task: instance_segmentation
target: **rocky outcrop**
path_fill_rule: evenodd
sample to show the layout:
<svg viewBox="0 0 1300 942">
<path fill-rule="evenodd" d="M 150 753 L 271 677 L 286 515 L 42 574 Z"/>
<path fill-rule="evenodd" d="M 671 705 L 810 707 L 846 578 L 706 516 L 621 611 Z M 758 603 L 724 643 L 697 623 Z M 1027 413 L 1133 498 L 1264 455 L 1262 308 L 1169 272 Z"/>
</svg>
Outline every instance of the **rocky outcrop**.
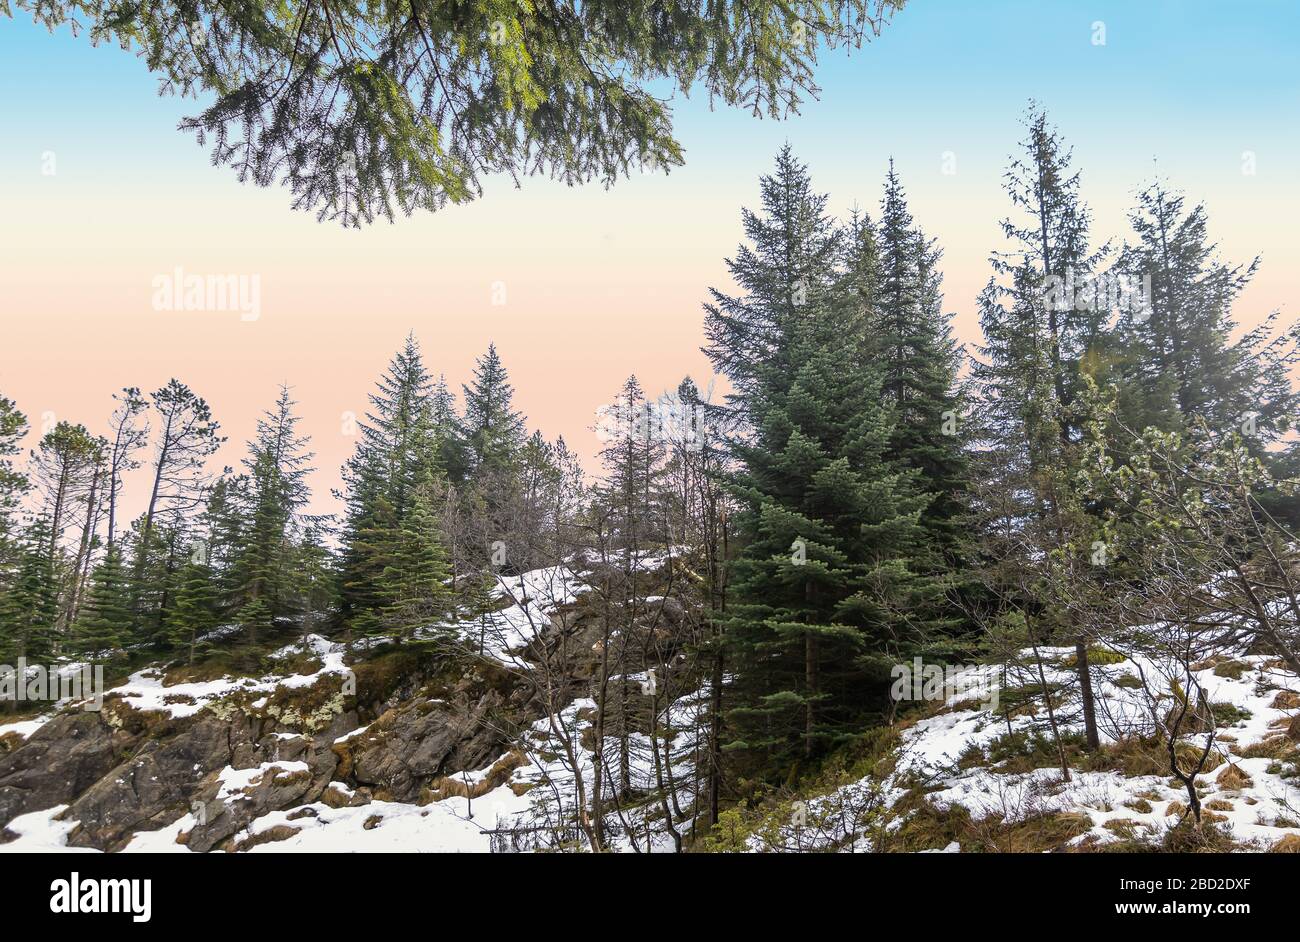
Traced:
<svg viewBox="0 0 1300 942">
<path fill-rule="evenodd" d="M 340 761 L 337 777 L 350 785 L 370 788 L 376 799 L 404 802 L 417 801 L 423 788 L 450 771 L 479 768 L 501 754 L 505 737 L 493 717 L 503 706 L 502 696 L 490 689 L 476 699 L 450 704 L 420 698 L 387 710 L 366 731 L 333 747 Z"/>
<path fill-rule="evenodd" d="M 134 708 L 128 699 L 109 695 L 102 712 L 67 712 L 0 754 L 0 829 L 17 815 L 68 804 L 61 818 L 77 823 L 67 836 L 69 845 L 112 851 L 122 849 L 136 833 L 161 829 L 191 815 L 194 822 L 177 837 L 193 851 L 241 850 L 279 837 L 251 833 L 250 824 L 271 812 L 299 810 L 318 801 L 334 807 L 368 804 L 372 797 L 403 802 L 427 801 L 454 771 L 483 768 L 505 752 L 506 717 L 521 715 L 523 693 L 499 676 L 460 677 L 451 688 L 428 689 L 428 674 L 391 658 L 366 665 L 372 675 L 389 670 L 379 681 L 360 670 L 366 708 L 359 714 L 355 698 L 345 697 L 334 682 L 307 687 L 284 686 L 261 700 L 246 694 L 217 700 L 185 718 Z M 348 739 L 370 715 L 375 721 Z M 290 835 L 295 829 L 281 826 L 280 834 Z"/>
<path fill-rule="evenodd" d="M 79 711 L 58 716 L 41 727 L 25 742 L 16 746 L 0 758 L 0 827 L 21 814 L 71 802 L 112 770 L 138 737 L 105 722 L 99 713 Z"/>
</svg>

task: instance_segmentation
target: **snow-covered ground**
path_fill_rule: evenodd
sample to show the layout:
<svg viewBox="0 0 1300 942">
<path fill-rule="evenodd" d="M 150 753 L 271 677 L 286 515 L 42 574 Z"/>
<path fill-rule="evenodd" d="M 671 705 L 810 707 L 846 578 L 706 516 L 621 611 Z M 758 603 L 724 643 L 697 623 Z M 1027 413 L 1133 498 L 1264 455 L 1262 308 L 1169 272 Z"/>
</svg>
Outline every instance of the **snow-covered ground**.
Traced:
<svg viewBox="0 0 1300 942">
<path fill-rule="evenodd" d="M 901 826 L 909 811 L 891 815 L 889 809 L 922 782 L 928 802 L 941 811 L 963 806 L 973 819 L 998 818 L 1010 824 L 1052 814 L 1073 813 L 1086 825 L 1068 844 L 1108 844 L 1133 836 L 1156 841 L 1180 816 L 1188 800 L 1185 788 L 1168 773 L 1127 776 L 1121 772 L 1072 769 L 1068 783 L 1055 765 L 1015 773 L 988 759 L 987 749 L 1009 733 L 1051 736 L 1042 702 L 1009 720 L 961 694 L 950 697 L 941 711 L 903 730 L 896 768 L 882 783 L 868 777 L 804 803 L 799 821 L 781 825 L 775 833 L 750 839 L 751 850 L 785 847 L 871 850 L 872 840 L 858 831 L 859 823 L 845 822 L 846 809 L 872 809 L 891 831 Z M 1278 742 L 1298 710 L 1278 705 L 1300 690 L 1300 678 L 1279 668 L 1275 658 L 1240 654 L 1227 660 L 1241 676 L 1221 676 L 1211 664 L 1193 673 L 1210 704 L 1235 706 L 1242 715 L 1216 730 L 1214 748 L 1225 760 L 1196 779 L 1207 819 L 1230 829 L 1234 841 L 1266 850 L 1288 835 L 1300 835 L 1300 778 L 1282 778 L 1278 762 L 1268 757 L 1245 758 L 1237 754 L 1265 741 Z M 1135 658 L 1093 668 L 1099 729 L 1104 746 L 1112 746 L 1126 737 L 1151 731 L 1173 704 L 1172 694 L 1159 695 L 1154 705 L 1134 679 L 1141 674 L 1153 679 L 1158 666 Z M 1073 670 L 1063 663 L 1074 649 L 1041 649 L 1048 685 L 1073 681 Z M 957 689 L 981 689 L 1001 681 L 1001 665 L 971 668 L 957 677 Z M 1057 712 L 1063 735 L 1082 734 L 1082 718 L 1067 704 Z M 1182 737 L 1190 746 L 1204 746 L 1206 734 Z M 1230 766 L 1245 774 L 1218 780 Z"/>
</svg>

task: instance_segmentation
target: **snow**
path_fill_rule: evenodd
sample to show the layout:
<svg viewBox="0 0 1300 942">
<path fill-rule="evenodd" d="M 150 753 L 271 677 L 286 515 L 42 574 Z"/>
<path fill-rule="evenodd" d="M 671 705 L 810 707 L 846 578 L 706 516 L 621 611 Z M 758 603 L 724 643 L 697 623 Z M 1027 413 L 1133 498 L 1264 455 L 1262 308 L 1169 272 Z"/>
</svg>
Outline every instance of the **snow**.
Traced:
<svg viewBox="0 0 1300 942">
<path fill-rule="evenodd" d="M 982 709 L 969 709 L 973 701 L 959 696 L 948 699 L 944 712 L 917 721 L 903 732 L 896 770 L 881 784 L 866 778 L 806 803 L 810 818 L 875 789 L 882 792 L 885 805 L 892 805 L 918 780 L 927 782 L 927 800 L 940 810 L 961 805 L 975 818 L 996 815 L 1011 823 L 1050 813 L 1083 812 L 1092 825 L 1070 843 L 1121 841 L 1123 835 L 1105 825 L 1117 822 L 1155 840 L 1176 820 L 1187 799 L 1185 789 L 1168 775 L 1126 776 L 1118 771 L 1071 771 L 1071 781 L 1064 782 L 1058 767 L 1013 773 L 983 764 L 959 769 L 957 759 L 975 747 L 982 749 L 1009 731 L 1004 717 Z M 1300 691 L 1300 678 L 1278 668 L 1272 658 L 1235 652 L 1232 659 L 1247 666 L 1239 680 L 1216 675 L 1211 665 L 1193 673 L 1211 704 L 1231 704 L 1250 713 L 1249 717 L 1217 731 L 1215 748 L 1252 779 L 1241 791 L 1227 790 L 1214 782 L 1226 765 L 1198 776 L 1204 810 L 1220 816 L 1236 841 L 1267 849 L 1287 834 L 1300 834 L 1300 788 L 1296 782 L 1268 772 L 1274 761 L 1267 758 L 1242 758 L 1232 753 L 1278 735 L 1293 712 L 1271 706 L 1280 690 Z M 1149 727 L 1152 713 L 1142 690 L 1116 685 L 1116 679 L 1143 670 L 1150 679 L 1158 665 L 1137 658 L 1093 668 L 1099 732 L 1105 745 Z M 1074 673 L 1059 663 L 1072 649 L 1040 649 L 1048 684 L 1069 679 Z M 1045 733 L 1045 709 L 1015 717 L 1011 721 L 1011 731 Z M 1082 719 L 1069 702 L 1057 710 L 1063 733 L 1082 733 Z M 1002 665 L 973 668 L 963 676 L 968 688 L 979 679 L 998 680 Z M 794 826 L 781 828 L 782 840 L 798 841 Z M 1203 746 L 1206 735 L 1185 737 L 1188 742 Z M 1013 676 L 1012 686 L 1030 681 L 1027 676 Z M 860 838 L 851 849 L 871 849 Z M 812 837 L 824 847 L 831 842 Z M 1032 663 L 1031 651 L 1021 656 Z M 756 839 L 750 847 L 762 849 Z"/>
</svg>

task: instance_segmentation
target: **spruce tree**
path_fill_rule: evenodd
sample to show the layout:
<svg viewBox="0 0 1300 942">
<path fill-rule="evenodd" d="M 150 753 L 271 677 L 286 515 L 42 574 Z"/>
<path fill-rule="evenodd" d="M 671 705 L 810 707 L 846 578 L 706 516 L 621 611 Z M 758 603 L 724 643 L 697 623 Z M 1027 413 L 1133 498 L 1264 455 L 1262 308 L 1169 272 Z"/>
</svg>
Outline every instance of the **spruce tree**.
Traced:
<svg viewBox="0 0 1300 942">
<path fill-rule="evenodd" d="M 937 586 L 910 568 L 926 539 L 918 520 L 929 499 L 915 487 L 918 474 L 891 459 L 892 413 L 882 394 L 883 373 L 873 355 L 869 315 L 876 253 L 868 222 L 854 226 L 847 251 L 807 173 L 786 147 L 778 157 L 776 174 L 762 180 L 763 213 L 745 212 L 745 229 L 751 240 L 728 265 L 745 293 L 735 298 L 715 291 L 706 326 L 711 360 L 733 381 L 735 410 L 744 423 L 732 450 L 741 468 L 730 485 L 743 510 L 735 525 L 746 548 L 735 565 L 725 634 L 732 672 L 729 751 L 745 757 L 761 775 L 812 757 L 855 733 L 870 715 L 885 712 L 888 670 L 880 667 L 922 640 L 908 632 L 906 613 L 918 606 L 935 606 Z M 845 253 L 862 264 L 844 269 L 837 264 Z"/>
<path fill-rule="evenodd" d="M 286 586 L 290 573 L 291 532 L 297 516 L 311 496 L 306 482 L 311 455 L 305 451 L 309 439 L 296 432 L 299 421 L 287 388 L 283 386 L 275 407 L 258 421 L 256 438 L 249 444 L 249 456 L 243 461 L 247 472 L 241 487 L 245 505 L 240 530 L 232 542 L 229 559 L 231 602 L 237 609 L 252 600 L 263 599 L 272 620 L 290 614 Z"/>
<path fill-rule="evenodd" d="M 58 614 L 59 582 L 51 551 L 54 537 L 48 517 L 43 514 L 36 517 L 23 533 L 14 566 L 14 574 L 7 590 L 0 599 L 0 641 L 8 664 L 20 657 L 35 661 L 55 655 L 58 640 L 55 631 Z"/>
<path fill-rule="evenodd" d="M 1136 431 L 1152 425 L 1167 431 L 1185 430 L 1197 416 L 1219 431 L 1238 427 L 1253 412 L 1260 442 L 1277 434 L 1281 418 L 1288 417 L 1297 403 L 1288 378 L 1295 354 L 1286 344 L 1271 337 L 1276 318 L 1270 317 L 1236 341 L 1232 305 L 1258 270 L 1258 257 L 1243 265 L 1229 265 L 1217 259 L 1217 246 L 1209 241 L 1207 212 L 1202 204 L 1186 210 L 1184 197 L 1155 182 L 1142 190 L 1129 219 L 1138 239 L 1123 249 L 1118 268 L 1126 276 L 1130 303 L 1124 305 L 1120 325 L 1129 355 L 1123 382 L 1124 421 Z M 1150 297 L 1138 297 L 1148 286 Z"/>
<path fill-rule="evenodd" d="M 933 538 L 934 569 L 959 568 L 968 552 L 965 486 L 967 463 L 964 445 L 965 406 L 958 378 L 961 354 L 953 339 L 948 317 L 943 310 L 941 251 L 913 222 L 901 183 L 891 160 L 875 236 L 874 265 L 878 280 L 868 307 L 869 332 L 873 342 L 872 356 L 880 363 L 883 397 L 893 412 L 890 456 L 904 467 L 919 471 L 919 486 L 933 496 L 922 517 Z"/>
<path fill-rule="evenodd" d="M 1077 546 L 1071 535 L 1082 525 L 1074 484 L 1078 469 L 1080 432 L 1088 420 L 1084 391 L 1091 373 L 1114 354 L 1106 324 L 1113 312 L 1091 301 L 1095 277 L 1107 251 L 1090 249 L 1090 212 L 1080 196 L 1080 176 L 1071 167 L 1071 152 L 1043 111 L 1031 102 L 1021 156 L 1013 160 L 1005 176 L 1005 188 L 1018 216 L 1002 222 L 1010 250 L 993 254 L 994 275 L 979 298 L 985 342 L 973 372 L 981 391 L 982 528 L 998 561 L 992 574 L 998 590 L 1009 593 L 1042 643 L 1057 631 L 1073 643 L 1087 744 L 1095 750 L 1099 742 L 1086 640 L 1044 586 L 1052 555 Z M 1040 572 L 1041 580 L 1025 577 Z"/>
<path fill-rule="evenodd" d="M 130 640 L 132 591 L 128 581 L 129 577 L 120 546 L 116 545 L 108 549 L 103 559 L 93 570 L 89 590 L 74 628 L 73 647 L 78 653 L 94 656 L 122 650 Z"/>
<path fill-rule="evenodd" d="M 347 507 L 340 564 L 341 619 L 353 628 L 368 633 L 381 627 L 380 610 L 385 603 L 376 585 L 391 558 L 390 546 L 411 512 L 417 487 L 429 470 L 438 468 L 438 456 L 433 434 L 431 382 L 413 334 L 394 357 L 370 399 L 371 409 L 360 427 L 361 437 L 356 452 L 344 469 Z"/>
<path fill-rule="evenodd" d="M 798 162 L 788 144 L 777 154 L 775 172 L 760 179 L 761 211 L 742 210 L 743 229 L 748 243 L 741 245 L 735 258 L 727 260 L 728 270 L 742 292 L 734 297 L 711 288 L 712 302 L 706 305 L 706 352 L 716 369 L 730 379 L 734 390 L 731 400 L 747 421 L 762 421 L 749 413 L 749 404 L 765 393 L 765 383 L 787 386 L 792 364 L 789 360 L 794 332 L 807 307 L 823 299 L 840 276 L 837 265 L 841 251 L 839 228 L 826 212 L 827 196 L 815 193 L 806 166 Z M 866 339 L 853 333 L 853 325 L 847 325 L 840 342 L 855 347 Z"/>
<path fill-rule="evenodd" d="M 381 570 L 378 589 L 382 603 L 378 624 L 401 639 L 409 637 L 418 629 L 430 626 L 448 613 L 451 598 L 450 571 L 440 537 L 434 505 L 435 483 L 431 473 L 427 473 L 418 486 L 411 511 L 399 526 L 388 533 L 389 544 L 384 551 L 388 564 Z"/>
<path fill-rule="evenodd" d="M 5 568 L 14 549 L 16 522 L 16 515 L 22 496 L 30 486 L 27 477 L 13 466 L 12 458 L 21 451 L 20 444 L 27 431 L 28 425 L 26 418 L 11 400 L 0 395 L 0 591 L 3 591 Z"/>
<path fill-rule="evenodd" d="M 463 422 L 464 435 L 475 475 L 481 478 L 510 469 L 524 440 L 524 418 L 512 406 L 514 391 L 494 345 L 490 345 L 487 352 L 476 360 L 472 383 L 463 387 L 465 408 Z"/>
<path fill-rule="evenodd" d="M 751 404 L 750 409 L 763 417 L 752 444 L 739 445 L 736 453 L 744 468 L 735 481 L 734 492 L 745 508 L 738 526 L 747 544 L 735 571 L 727 633 L 734 673 L 731 750 L 746 750 L 762 770 L 789 768 L 790 762 L 811 758 L 848 738 L 886 710 L 887 664 L 914 651 L 926 638 L 909 633 L 907 612 L 936 604 L 937 587 L 912 570 L 909 560 L 924 547 L 924 531 L 917 520 L 928 499 L 915 490 L 914 473 L 898 469 L 887 459 L 892 427 L 882 400 L 882 375 L 839 341 L 839 326 L 853 311 L 826 305 L 812 312 L 788 351 L 793 370 L 789 390 Z"/>
<path fill-rule="evenodd" d="M 213 572 L 207 562 L 199 559 L 190 559 L 173 576 L 172 603 L 168 611 L 164 628 L 168 644 L 191 664 L 211 647 L 211 642 L 205 637 L 220 624 L 217 607 L 218 595 Z M 245 610 L 240 616 L 241 620 L 248 617 Z M 255 624 L 253 634 L 259 626 Z"/>
</svg>

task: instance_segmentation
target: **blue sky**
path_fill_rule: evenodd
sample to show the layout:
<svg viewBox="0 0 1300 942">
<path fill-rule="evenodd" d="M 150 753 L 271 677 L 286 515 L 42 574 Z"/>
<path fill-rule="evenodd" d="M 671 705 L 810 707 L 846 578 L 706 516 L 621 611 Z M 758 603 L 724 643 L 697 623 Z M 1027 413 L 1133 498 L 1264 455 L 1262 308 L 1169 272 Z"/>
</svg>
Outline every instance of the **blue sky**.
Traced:
<svg viewBox="0 0 1300 942">
<path fill-rule="evenodd" d="M 876 205 L 887 160 L 894 156 L 916 219 L 944 247 L 947 299 L 961 340 L 978 341 L 974 299 L 989 273 L 986 259 L 1003 245 L 997 221 L 1009 211 L 1000 178 L 1021 134 L 1019 120 L 1030 97 L 1042 101 L 1074 150 L 1098 238 L 1124 238 L 1133 191 L 1158 172 L 1209 209 L 1211 232 L 1229 261 L 1263 255 L 1262 272 L 1237 307 L 1240 320 L 1252 324 L 1276 307 L 1294 318 L 1300 285 L 1300 69 L 1300 3 L 1283 0 L 1034 0 L 913 0 L 880 37 L 858 53 L 827 53 L 818 74 L 822 95 L 784 123 L 709 104 L 701 95 L 674 102 L 676 129 L 688 162 L 667 176 L 637 176 L 606 190 L 596 185 L 573 189 L 547 179 L 487 180 L 482 201 L 347 233 L 290 208 L 288 191 L 243 186 L 176 125 L 201 103 L 157 96 L 157 82 L 136 56 L 60 31 L 51 36 L 23 14 L 0 22 L 0 259 L 0 308 L 17 328 L 0 357 L 0 389 L 28 410 L 94 418 L 112 390 L 128 382 L 151 388 L 179 373 L 207 396 L 237 443 L 281 381 L 297 385 L 326 468 L 352 447 L 336 440 L 339 412 L 364 407 L 366 390 L 408 329 L 418 332 L 433 367 L 459 383 L 489 341 L 497 342 L 533 423 L 594 454 L 593 414 L 634 370 L 648 390 L 671 387 L 687 372 L 706 379 L 700 312 L 709 286 L 728 287 L 725 261 L 741 239 L 740 208 L 757 202 L 757 180 L 789 140 L 836 212 Z M 260 273 L 266 314 L 257 324 L 163 321 L 149 307 L 150 279 L 179 265 L 198 271 Z M 510 307 L 488 307 L 488 286 L 501 279 L 510 285 Z M 42 154 L 57 154 L 57 177 L 40 174 Z M 1242 154 L 1252 152 L 1257 172 L 1243 174 Z M 941 173 L 947 152 L 956 158 L 956 174 Z M 1093 44 L 1097 22 L 1104 24 L 1105 45 Z"/>
</svg>

